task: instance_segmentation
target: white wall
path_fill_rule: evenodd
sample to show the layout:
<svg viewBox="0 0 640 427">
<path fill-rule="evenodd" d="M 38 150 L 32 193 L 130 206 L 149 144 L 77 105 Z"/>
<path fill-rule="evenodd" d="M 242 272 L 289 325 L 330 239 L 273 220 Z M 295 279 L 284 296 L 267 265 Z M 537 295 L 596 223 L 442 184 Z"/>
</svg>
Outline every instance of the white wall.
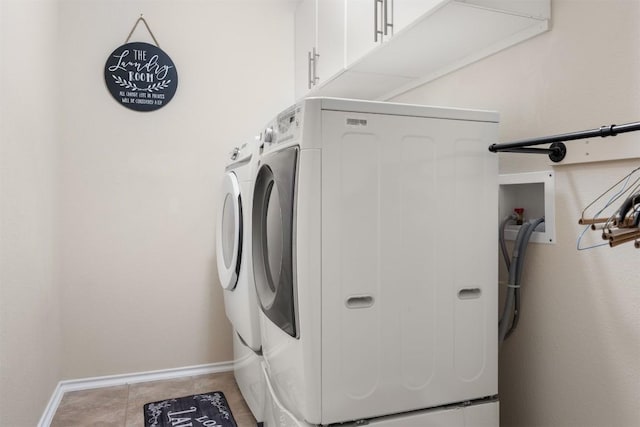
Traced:
<svg viewBox="0 0 640 427">
<path fill-rule="evenodd" d="M 227 360 L 231 357 L 230 332 L 216 278 L 213 245 L 217 189 L 226 151 L 293 99 L 293 4 L 227 0 L 137 1 L 3 0 L 0 4 L 0 197 L 0 415 L 3 425 L 33 426 L 58 380 L 166 368 Z M 637 263 L 638 251 L 629 246 L 585 252 L 574 250 L 581 208 L 601 191 L 637 165 L 637 160 L 557 167 L 557 245 L 533 245 L 528 252 L 523 291 L 523 315 L 518 330 L 501 351 L 502 426 L 632 426 L 640 418 L 640 309 Z M 640 115 L 640 27 L 634 23 L 640 12 L 637 0 L 553 0 L 553 31 L 396 98 L 402 101 L 500 110 L 502 117 L 502 140 L 590 128 L 604 124 L 637 121 Z M 161 45 L 178 66 L 180 85 L 172 103 L 154 113 L 136 113 L 114 103 L 103 84 L 102 68 L 108 54 L 124 40 L 139 14 L 143 12 Z M 501 155 L 502 172 L 547 169 L 549 164 L 543 157 Z M 639 139 L 636 134 L 615 137 Z"/>
<path fill-rule="evenodd" d="M 56 45 L 56 9 L 54 1 L 3 0 L 0 4 L 0 367 L 0 424 L 4 426 L 32 426 L 36 424 L 60 377 L 61 364 L 60 293 L 56 278 L 57 258 L 55 249 L 56 143 L 56 87 L 54 79 L 57 70 Z"/>
<path fill-rule="evenodd" d="M 64 347 L 63 378 L 77 378 L 187 366 L 232 360 L 231 336 L 215 267 L 214 238 L 218 191 L 228 153 L 279 111 L 293 102 L 293 2 L 187 0 L 183 1 L 83 1 L 61 0 L 60 19 L 63 98 L 60 107 L 63 111 L 60 158 L 60 244 Z M 107 56 L 124 41 L 141 12 L 162 48 L 177 66 L 179 85 L 173 100 L 159 111 L 144 113 L 129 110 L 117 104 L 105 88 L 102 72 Z M 148 41 L 149 37 L 141 23 L 131 41 Z"/>
<path fill-rule="evenodd" d="M 581 230 L 577 222 L 583 208 L 594 198 L 639 164 L 634 160 L 556 167 L 556 211 L 557 241 L 555 245 L 532 244 L 527 254 L 522 293 L 522 317 L 514 336 L 505 343 L 500 355 L 500 389 L 502 426 L 595 426 L 627 427 L 638 425 L 640 418 L 640 290 L 639 251 L 628 245 L 614 249 L 602 248 L 588 252 L 576 251 L 576 238 Z M 640 2 L 633 0 L 552 0 L 553 26 L 550 32 L 396 98 L 400 101 L 498 110 L 501 114 L 501 141 L 589 129 L 612 123 L 621 124 L 640 120 L 640 26 L 636 23 L 640 13 Z M 550 169 L 548 157 L 507 153 L 499 158 L 502 172 Z M 608 139 L 613 151 L 617 141 L 630 140 L 640 142 L 640 135 L 632 133 Z"/>
<path fill-rule="evenodd" d="M 0 424 L 19 427 L 35 425 L 59 380 L 180 367 L 232 359 L 230 332 L 215 271 L 214 228 L 219 184 L 228 152 L 293 100 L 293 3 L 286 0 L 273 2 L 220 0 L 144 1 L 1 0 L 0 9 L 0 373 Z M 159 111 L 145 114 L 128 110 L 113 101 L 103 82 L 103 66 L 111 51 L 122 44 L 139 15 L 143 12 L 162 48 L 173 58 L 179 73 L 179 88 L 172 102 Z M 142 26 L 131 41 L 151 41 Z"/>
</svg>

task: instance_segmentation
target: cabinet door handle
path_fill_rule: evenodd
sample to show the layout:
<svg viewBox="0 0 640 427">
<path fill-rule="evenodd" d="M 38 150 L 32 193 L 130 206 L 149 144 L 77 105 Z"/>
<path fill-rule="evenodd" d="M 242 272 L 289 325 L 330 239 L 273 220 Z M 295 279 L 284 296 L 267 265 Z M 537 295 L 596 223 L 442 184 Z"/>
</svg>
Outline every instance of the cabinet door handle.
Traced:
<svg viewBox="0 0 640 427">
<path fill-rule="evenodd" d="M 384 13 L 383 17 L 384 35 L 389 35 L 389 29 L 391 29 L 391 35 L 393 35 L 394 19 L 394 0 L 384 0 L 383 9 L 383 13 Z"/>
<path fill-rule="evenodd" d="M 379 27 L 379 20 L 382 27 L 382 21 L 384 17 L 384 4 L 385 0 L 374 0 L 374 42 L 378 42 L 380 35 L 380 41 L 382 41 L 383 30 Z M 381 10 L 379 15 L 378 8 L 379 4 L 381 6 Z"/>
<path fill-rule="evenodd" d="M 316 47 L 312 47 L 312 51 L 308 52 L 308 90 L 318 83 L 319 79 L 317 75 L 317 60 L 320 56 L 316 51 Z"/>
<path fill-rule="evenodd" d="M 320 78 L 317 74 L 317 66 L 318 60 L 320 56 L 316 51 L 317 50 L 314 46 L 312 50 L 313 52 L 313 84 L 315 85 L 319 83 Z"/>
<path fill-rule="evenodd" d="M 312 55 L 310 50 L 308 53 L 308 89 L 312 89 L 311 88 L 313 84 L 312 75 Z"/>
</svg>

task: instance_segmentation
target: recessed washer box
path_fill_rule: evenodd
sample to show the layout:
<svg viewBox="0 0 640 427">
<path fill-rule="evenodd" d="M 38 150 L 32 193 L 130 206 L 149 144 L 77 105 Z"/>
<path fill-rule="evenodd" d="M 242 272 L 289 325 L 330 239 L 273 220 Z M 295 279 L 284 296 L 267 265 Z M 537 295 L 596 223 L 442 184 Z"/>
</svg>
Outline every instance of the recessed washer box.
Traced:
<svg viewBox="0 0 640 427">
<path fill-rule="evenodd" d="M 544 216 L 546 221 L 539 225 L 533 233 L 530 240 L 532 242 L 550 244 L 554 244 L 556 240 L 555 231 L 555 186 L 554 171 L 540 171 L 523 173 L 499 175 L 499 221 L 514 212 L 516 208 L 524 208 L 524 221 L 538 218 Z M 511 222 L 505 229 L 505 240 L 515 240 L 521 226 Z"/>
</svg>

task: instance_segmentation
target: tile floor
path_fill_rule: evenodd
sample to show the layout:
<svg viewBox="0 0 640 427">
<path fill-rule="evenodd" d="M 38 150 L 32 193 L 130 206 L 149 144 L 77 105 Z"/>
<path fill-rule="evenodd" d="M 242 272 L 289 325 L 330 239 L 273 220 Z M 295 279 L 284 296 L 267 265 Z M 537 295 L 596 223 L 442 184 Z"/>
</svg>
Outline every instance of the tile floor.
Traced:
<svg viewBox="0 0 640 427">
<path fill-rule="evenodd" d="M 143 404 L 171 398 L 215 391 L 223 391 L 238 427 L 256 427 L 256 421 L 247 406 L 237 386 L 232 372 L 221 373 L 168 380 L 140 383 L 65 393 L 52 421 L 51 427 L 85 427 L 89 426 L 104 427 L 144 427 Z"/>
</svg>

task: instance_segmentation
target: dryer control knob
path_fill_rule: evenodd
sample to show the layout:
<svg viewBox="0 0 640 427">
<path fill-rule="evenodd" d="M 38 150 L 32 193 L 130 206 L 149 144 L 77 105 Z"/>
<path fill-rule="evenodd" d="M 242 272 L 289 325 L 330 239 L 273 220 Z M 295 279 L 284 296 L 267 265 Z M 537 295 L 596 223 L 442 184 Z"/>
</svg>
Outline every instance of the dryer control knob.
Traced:
<svg viewBox="0 0 640 427">
<path fill-rule="evenodd" d="M 272 143 L 273 141 L 273 128 L 270 127 L 266 129 L 265 128 L 264 141 L 268 143 Z"/>
</svg>

